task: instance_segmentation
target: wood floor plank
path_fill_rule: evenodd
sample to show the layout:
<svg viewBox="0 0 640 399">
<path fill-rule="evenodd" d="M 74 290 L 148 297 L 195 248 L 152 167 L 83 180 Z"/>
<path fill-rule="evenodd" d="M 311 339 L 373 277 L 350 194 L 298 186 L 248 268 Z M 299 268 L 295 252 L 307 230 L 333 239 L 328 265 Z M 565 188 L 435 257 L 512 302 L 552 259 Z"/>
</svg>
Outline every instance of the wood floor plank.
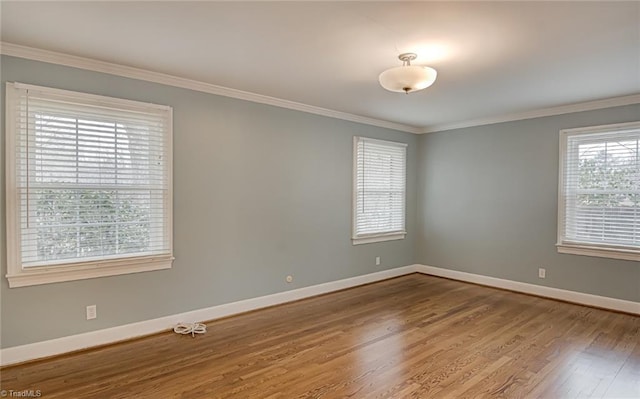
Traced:
<svg viewBox="0 0 640 399">
<path fill-rule="evenodd" d="M 167 333 L 84 352 L 6 368 L 0 370 L 0 389 L 13 391 L 40 390 L 43 398 L 284 398 L 533 398 L 640 398 L 640 317 L 581 306 L 434 277 L 415 274 L 207 323 L 208 333 L 194 337 Z"/>
</svg>

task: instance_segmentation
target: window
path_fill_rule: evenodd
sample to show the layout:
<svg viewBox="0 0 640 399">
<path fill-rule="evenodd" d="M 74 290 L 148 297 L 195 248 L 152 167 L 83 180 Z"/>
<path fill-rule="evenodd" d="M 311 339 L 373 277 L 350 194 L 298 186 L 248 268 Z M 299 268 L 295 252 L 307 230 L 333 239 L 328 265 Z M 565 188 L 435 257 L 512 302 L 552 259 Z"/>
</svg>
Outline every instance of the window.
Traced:
<svg viewBox="0 0 640 399">
<path fill-rule="evenodd" d="M 565 130 L 560 131 L 560 150 L 558 252 L 565 253 L 633 260 L 640 260 L 640 161 L 639 156 L 640 122 L 594 127 Z"/>
<path fill-rule="evenodd" d="M 406 158 L 406 144 L 359 137 L 354 137 L 354 214 L 352 239 L 354 245 L 375 242 L 401 239 L 405 238 Z"/>
<path fill-rule="evenodd" d="M 10 286 L 14 287 L 170 268 L 172 261 L 172 188 L 171 179 L 172 109 L 168 107 L 15 83 L 7 83 L 6 141 L 7 157 L 7 234 L 8 278 Z"/>
</svg>

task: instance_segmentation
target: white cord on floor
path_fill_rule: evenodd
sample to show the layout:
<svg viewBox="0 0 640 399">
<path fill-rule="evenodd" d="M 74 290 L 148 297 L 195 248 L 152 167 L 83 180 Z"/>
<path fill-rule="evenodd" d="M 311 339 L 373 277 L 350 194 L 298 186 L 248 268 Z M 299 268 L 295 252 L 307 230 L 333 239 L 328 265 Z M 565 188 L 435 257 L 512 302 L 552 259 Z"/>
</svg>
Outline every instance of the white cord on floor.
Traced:
<svg viewBox="0 0 640 399">
<path fill-rule="evenodd" d="M 206 332 L 206 325 L 199 323 L 180 323 L 174 327 L 174 332 L 180 334 L 191 334 L 194 338 L 196 334 L 202 334 Z"/>
</svg>

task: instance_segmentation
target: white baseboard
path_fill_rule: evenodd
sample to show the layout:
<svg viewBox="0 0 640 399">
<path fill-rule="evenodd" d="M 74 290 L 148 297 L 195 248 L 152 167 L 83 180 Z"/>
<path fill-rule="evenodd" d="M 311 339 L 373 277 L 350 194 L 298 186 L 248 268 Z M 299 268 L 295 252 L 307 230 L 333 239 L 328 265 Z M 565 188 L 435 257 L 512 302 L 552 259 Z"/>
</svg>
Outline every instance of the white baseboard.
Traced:
<svg viewBox="0 0 640 399">
<path fill-rule="evenodd" d="M 4 366 L 70 352 L 138 337 L 169 330 L 179 322 L 191 322 L 206 321 L 293 301 L 387 279 L 413 273 L 415 273 L 417 264 L 401 267 L 307 287 L 220 305 L 168 316 L 114 327 L 35 343 L 0 349 L 0 366 Z"/>
<path fill-rule="evenodd" d="M 520 292 L 590 306 L 640 315 L 640 302 L 636 302 L 584 293 L 537 285 L 492 277 L 430 266 L 422 265 L 415 265 L 415 270 L 420 273 L 436 276 L 498 288 Z"/>
<path fill-rule="evenodd" d="M 525 283 L 436 267 L 416 264 L 326 283 L 235 302 L 163 317 L 65 337 L 8 348 L 0 349 L 0 366 L 4 366 L 75 351 L 169 330 L 178 322 L 195 322 L 212 320 L 258 309 L 384 280 L 416 272 L 525 293 L 591 306 L 625 312 L 640 315 L 640 302 L 635 302 Z"/>
</svg>

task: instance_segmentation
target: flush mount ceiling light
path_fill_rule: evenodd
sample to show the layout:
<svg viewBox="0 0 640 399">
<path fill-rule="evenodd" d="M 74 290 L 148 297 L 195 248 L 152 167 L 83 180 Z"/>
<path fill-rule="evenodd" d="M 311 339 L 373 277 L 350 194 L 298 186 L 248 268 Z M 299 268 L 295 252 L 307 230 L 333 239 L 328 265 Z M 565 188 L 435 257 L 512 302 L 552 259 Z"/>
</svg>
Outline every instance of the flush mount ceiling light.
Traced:
<svg viewBox="0 0 640 399">
<path fill-rule="evenodd" d="M 379 75 L 379 81 L 382 87 L 390 91 L 407 93 L 424 89 L 430 86 L 435 82 L 437 74 L 436 70 L 430 67 L 422 66 L 412 66 L 410 62 L 416 59 L 417 55 L 413 53 L 404 53 L 397 56 L 403 62 L 403 66 L 387 69 Z"/>
</svg>

